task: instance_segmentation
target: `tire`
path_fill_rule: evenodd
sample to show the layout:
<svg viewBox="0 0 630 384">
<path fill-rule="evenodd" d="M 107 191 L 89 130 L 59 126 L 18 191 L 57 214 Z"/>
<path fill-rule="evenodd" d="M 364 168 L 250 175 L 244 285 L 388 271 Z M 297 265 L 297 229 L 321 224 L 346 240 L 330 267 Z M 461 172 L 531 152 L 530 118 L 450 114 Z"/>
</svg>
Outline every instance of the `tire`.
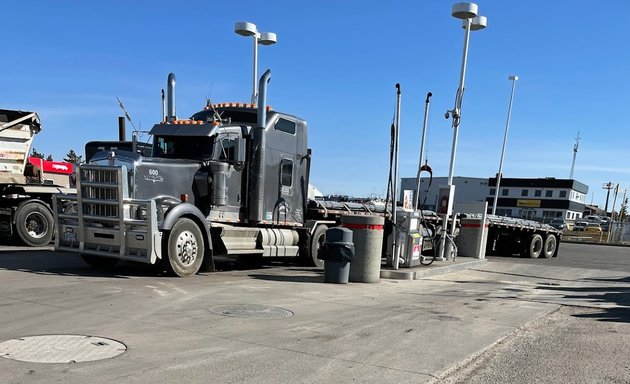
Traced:
<svg viewBox="0 0 630 384">
<path fill-rule="evenodd" d="M 541 254 L 543 250 L 543 245 L 544 245 L 543 241 L 542 236 L 538 234 L 534 234 L 531 238 L 531 239 L 528 250 L 528 256 L 531 258 L 538 258 Z"/>
<path fill-rule="evenodd" d="M 542 255 L 546 258 L 551 258 L 556 254 L 557 244 L 557 239 L 555 235 L 551 234 L 546 237 L 546 238 L 544 242 L 543 250 L 542 251 Z"/>
<path fill-rule="evenodd" d="M 54 219 L 51 211 L 43 204 L 31 201 L 18 206 L 15 218 L 15 225 L 18 236 L 22 242 L 29 246 L 47 246 L 52 240 L 54 232 Z"/>
<path fill-rule="evenodd" d="M 108 270 L 113 268 L 119 261 L 118 259 L 106 257 L 92 255 L 88 255 L 82 254 L 81 256 L 84 261 L 89 265 L 95 268 L 99 269 Z"/>
<path fill-rule="evenodd" d="M 321 224 L 316 227 L 311 237 L 310 242 L 308 248 L 308 256 L 306 260 L 308 265 L 320 268 L 324 268 L 324 261 L 317 258 L 318 252 L 325 240 L 325 234 L 329 226 Z"/>
<path fill-rule="evenodd" d="M 199 270 L 203 262 L 205 245 L 202 233 L 199 227 L 195 222 L 187 218 L 180 218 L 173 226 L 168 235 L 166 242 L 166 255 L 163 259 L 164 266 L 167 272 L 175 276 L 182 277 L 187 277 L 195 275 Z"/>
</svg>

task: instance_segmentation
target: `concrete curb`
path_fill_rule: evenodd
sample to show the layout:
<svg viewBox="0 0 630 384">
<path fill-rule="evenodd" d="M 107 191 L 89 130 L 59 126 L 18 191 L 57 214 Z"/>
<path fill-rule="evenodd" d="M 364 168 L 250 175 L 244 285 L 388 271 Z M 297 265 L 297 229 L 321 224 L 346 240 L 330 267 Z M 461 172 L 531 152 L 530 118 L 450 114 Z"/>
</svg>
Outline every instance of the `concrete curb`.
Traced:
<svg viewBox="0 0 630 384">
<path fill-rule="evenodd" d="M 434 266 L 407 268 L 403 268 L 398 270 L 381 270 L 380 277 L 383 279 L 412 280 L 416 280 L 428 277 L 469 269 L 480 265 L 488 261 L 484 259 L 475 259 L 456 263 L 447 262 L 450 264 Z"/>
</svg>

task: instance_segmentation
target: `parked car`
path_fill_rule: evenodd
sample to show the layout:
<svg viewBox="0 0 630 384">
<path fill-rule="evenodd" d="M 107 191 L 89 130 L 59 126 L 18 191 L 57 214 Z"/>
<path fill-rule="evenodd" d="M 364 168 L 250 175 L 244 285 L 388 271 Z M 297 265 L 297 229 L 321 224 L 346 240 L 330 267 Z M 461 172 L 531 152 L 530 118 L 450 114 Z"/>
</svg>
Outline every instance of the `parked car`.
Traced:
<svg viewBox="0 0 630 384">
<path fill-rule="evenodd" d="M 555 218 L 554 220 L 553 218 L 549 224 L 549 225 L 555 228 L 563 231 L 567 229 L 567 224 L 565 220 L 561 218 Z"/>
<path fill-rule="evenodd" d="M 602 220 L 599 216 L 595 215 L 589 215 L 585 217 L 584 220 L 590 223 L 595 223 L 599 224 Z"/>
<path fill-rule="evenodd" d="M 587 223 L 587 225 L 585 229 L 584 230 L 585 232 L 594 233 L 602 233 L 602 229 L 600 225 L 601 224 L 593 223 Z"/>
<path fill-rule="evenodd" d="M 587 226 L 587 222 L 576 222 L 573 227 L 573 231 L 583 231 L 585 230 Z"/>
</svg>

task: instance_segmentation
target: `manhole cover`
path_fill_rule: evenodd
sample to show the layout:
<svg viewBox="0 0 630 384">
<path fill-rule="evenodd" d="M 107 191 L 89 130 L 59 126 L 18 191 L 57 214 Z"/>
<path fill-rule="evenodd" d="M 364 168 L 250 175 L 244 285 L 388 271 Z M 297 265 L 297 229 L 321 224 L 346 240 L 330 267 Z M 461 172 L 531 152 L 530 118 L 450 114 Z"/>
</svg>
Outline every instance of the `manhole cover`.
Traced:
<svg viewBox="0 0 630 384">
<path fill-rule="evenodd" d="M 232 317 L 256 319 L 277 319 L 289 317 L 293 315 L 293 312 L 289 310 L 277 307 L 252 304 L 235 304 L 231 305 L 220 305 L 210 308 L 210 311 L 216 314 Z"/>
<path fill-rule="evenodd" d="M 0 343 L 0 357 L 26 362 L 41 363 L 71 363 L 93 361 L 114 357 L 125 352 L 127 348 L 124 344 L 114 340 L 99 337 L 82 335 L 40 335 L 8 340 Z"/>
</svg>

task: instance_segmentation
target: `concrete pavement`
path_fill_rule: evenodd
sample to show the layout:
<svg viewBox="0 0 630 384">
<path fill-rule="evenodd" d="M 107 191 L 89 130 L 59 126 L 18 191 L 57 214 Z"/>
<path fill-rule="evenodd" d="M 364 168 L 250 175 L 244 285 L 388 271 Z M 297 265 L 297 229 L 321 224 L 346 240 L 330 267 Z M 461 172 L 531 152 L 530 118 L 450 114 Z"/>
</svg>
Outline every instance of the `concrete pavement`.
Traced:
<svg viewBox="0 0 630 384">
<path fill-rule="evenodd" d="M 253 270 L 230 270 L 182 279 L 155 276 L 145 268 L 126 264 L 109 273 L 99 273 L 85 266 L 76 256 L 54 253 L 47 250 L 0 251 L 0 341 L 33 335 L 56 334 L 82 334 L 110 338 L 124 343 L 129 350 L 115 358 L 91 362 L 67 364 L 42 364 L 0 359 L 0 383 L 111 383 L 271 383 L 420 383 L 437 381 L 529 323 L 557 310 L 561 304 L 581 304 L 601 309 L 603 317 L 628 304 L 610 297 L 602 298 L 603 289 L 628 287 L 627 273 L 547 266 L 543 263 L 531 265 L 487 262 L 470 270 L 415 280 L 384 280 L 376 284 L 323 284 L 320 270 L 279 265 Z M 276 319 L 244 318 L 220 315 L 213 310 L 222 305 L 249 305 L 253 304 L 291 311 L 293 316 Z"/>
</svg>

